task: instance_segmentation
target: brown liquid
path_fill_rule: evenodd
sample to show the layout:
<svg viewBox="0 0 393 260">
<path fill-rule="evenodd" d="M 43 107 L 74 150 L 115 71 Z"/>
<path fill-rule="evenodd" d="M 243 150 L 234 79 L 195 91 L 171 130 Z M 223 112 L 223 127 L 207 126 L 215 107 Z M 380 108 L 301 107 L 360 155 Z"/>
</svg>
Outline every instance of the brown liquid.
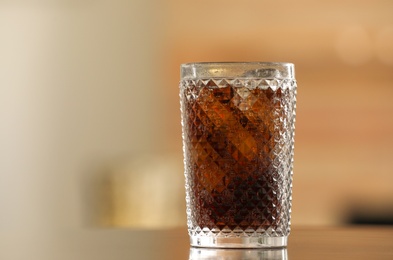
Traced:
<svg viewBox="0 0 393 260">
<path fill-rule="evenodd" d="M 198 83 L 189 83 L 182 87 L 181 98 L 182 102 L 184 147 L 186 166 L 186 185 L 188 194 L 189 224 L 189 228 L 207 228 L 214 231 L 231 230 L 239 229 L 251 231 L 273 229 L 277 232 L 285 235 L 289 230 L 292 165 L 293 156 L 294 90 L 278 88 L 275 92 L 270 88 L 265 89 L 259 88 L 249 89 L 238 84 L 234 85 L 228 84 L 218 87 L 212 80 L 204 84 Z"/>
</svg>

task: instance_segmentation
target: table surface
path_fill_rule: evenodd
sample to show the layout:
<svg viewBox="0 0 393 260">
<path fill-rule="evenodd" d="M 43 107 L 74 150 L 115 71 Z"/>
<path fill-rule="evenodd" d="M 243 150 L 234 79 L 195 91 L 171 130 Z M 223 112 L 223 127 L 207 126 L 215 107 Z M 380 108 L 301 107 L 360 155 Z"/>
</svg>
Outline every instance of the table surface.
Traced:
<svg viewBox="0 0 393 260">
<path fill-rule="evenodd" d="M 7 247 L 1 259 L 74 259 L 95 260 L 168 259 L 174 260 L 197 259 L 288 259 L 292 260 L 303 259 L 393 259 L 393 227 L 349 226 L 351 227 L 293 227 L 289 240 L 287 249 L 277 250 L 237 250 L 227 251 L 220 249 L 215 250 L 190 248 L 187 232 L 185 228 L 165 230 L 112 229 L 89 229 L 67 230 L 61 236 L 57 235 L 46 242 L 33 239 L 30 246 L 14 246 L 14 248 Z M 18 243 L 23 243 L 19 238 Z M 12 241 L 11 237 L 8 242 Z"/>
</svg>

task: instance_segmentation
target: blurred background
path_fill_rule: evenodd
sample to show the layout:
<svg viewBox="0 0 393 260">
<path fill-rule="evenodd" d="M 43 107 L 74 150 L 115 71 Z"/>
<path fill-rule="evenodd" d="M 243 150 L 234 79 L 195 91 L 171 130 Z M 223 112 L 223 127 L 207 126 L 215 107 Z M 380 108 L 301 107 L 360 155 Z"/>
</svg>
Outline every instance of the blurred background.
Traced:
<svg viewBox="0 0 393 260">
<path fill-rule="evenodd" d="M 292 225 L 340 225 L 361 223 L 392 224 L 393 217 L 393 2 L 384 0 L 278 1 L 251 0 L 235 1 L 134 0 L 130 1 L 88 0 L 0 0 L 0 235 L 7 240 L 9 251 L 23 243 L 32 250 L 38 249 L 35 239 L 39 236 L 48 240 L 61 234 L 84 228 L 162 228 L 186 226 L 180 116 L 178 90 L 180 63 L 203 61 L 282 61 L 295 63 L 298 88 Z"/>
</svg>

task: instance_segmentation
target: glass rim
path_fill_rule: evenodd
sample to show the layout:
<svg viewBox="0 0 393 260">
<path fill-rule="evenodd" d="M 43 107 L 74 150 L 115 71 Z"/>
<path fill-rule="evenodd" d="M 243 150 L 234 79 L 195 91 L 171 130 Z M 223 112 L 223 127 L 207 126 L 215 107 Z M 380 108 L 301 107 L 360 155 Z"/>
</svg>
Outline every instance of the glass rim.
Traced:
<svg viewBox="0 0 393 260">
<path fill-rule="evenodd" d="M 196 62 L 192 63 L 185 63 L 180 65 L 181 73 L 181 79 L 192 79 L 215 78 L 244 78 L 248 79 L 255 78 L 266 78 L 289 79 L 294 79 L 295 75 L 294 64 L 287 62 Z"/>
</svg>

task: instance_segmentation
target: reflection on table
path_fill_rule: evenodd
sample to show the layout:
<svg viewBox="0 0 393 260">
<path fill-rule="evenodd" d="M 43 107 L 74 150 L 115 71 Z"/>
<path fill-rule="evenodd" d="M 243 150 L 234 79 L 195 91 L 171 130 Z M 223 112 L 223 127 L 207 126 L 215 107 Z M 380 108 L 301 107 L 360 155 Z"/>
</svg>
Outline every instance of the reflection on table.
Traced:
<svg viewBox="0 0 393 260">
<path fill-rule="evenodd" d="M 236 260 L 240 259 L 255 260 L 288 260 L 288 254 L 286 248 L 269 249 L 218 249 L 196 248 L 190 248 L 190 253 L 189 260 Z"/>
</svg>

